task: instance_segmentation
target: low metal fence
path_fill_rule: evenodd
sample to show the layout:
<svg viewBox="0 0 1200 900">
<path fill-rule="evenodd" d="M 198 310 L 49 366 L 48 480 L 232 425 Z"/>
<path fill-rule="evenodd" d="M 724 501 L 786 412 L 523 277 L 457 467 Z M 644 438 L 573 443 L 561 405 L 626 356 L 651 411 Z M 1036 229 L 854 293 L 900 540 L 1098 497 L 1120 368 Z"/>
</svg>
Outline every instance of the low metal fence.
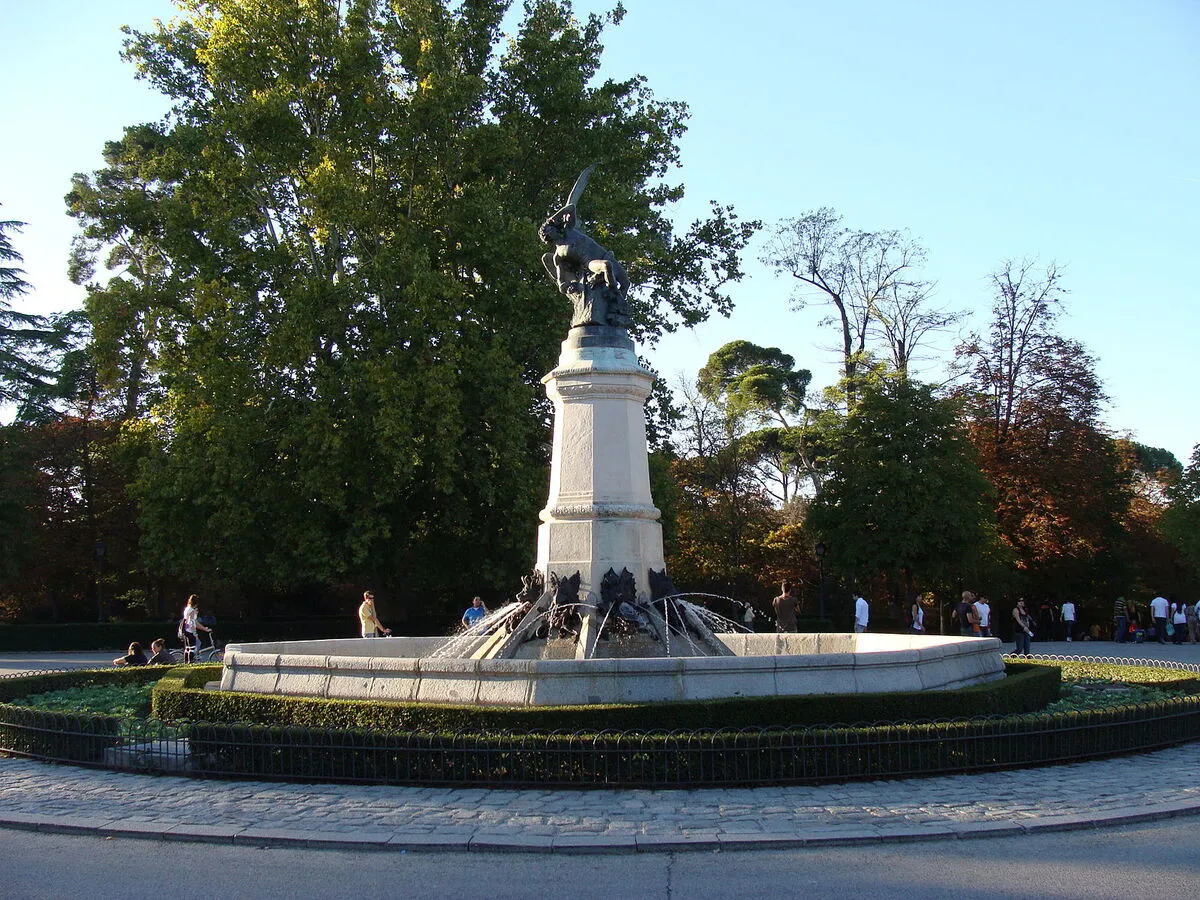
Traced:
<svg viewBox="0 0 1200 900">
<path fill-rule="evenodd" d="M 557 732 L 549 733 L 419 733 L 202 723 L 178 723 L 49 712 L 0 703 L 0 751 L 32 758 L 124 770 L 168 772 L 199 777 L 417 785 L 517 787 L 681 787 L 821 783 L 1016 768 L 1156 749 L 1200 738 L 1200 694 L 1162 701 L 1080 712 L 848 726 L 746 728 L 737 730 Z M 1195 673 L 1200 667 L 1143 660 L 1111 661 Z M 1050 661 L 1109 661 L 1096 657 L 1041 657 Z"/>
</svg>

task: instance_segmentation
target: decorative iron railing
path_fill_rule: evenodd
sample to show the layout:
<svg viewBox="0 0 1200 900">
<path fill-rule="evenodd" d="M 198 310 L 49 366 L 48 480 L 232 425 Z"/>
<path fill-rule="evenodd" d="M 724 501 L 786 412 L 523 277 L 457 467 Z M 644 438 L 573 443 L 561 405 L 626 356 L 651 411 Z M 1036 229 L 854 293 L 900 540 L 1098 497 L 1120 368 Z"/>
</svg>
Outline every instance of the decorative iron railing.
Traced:
<svg viewBox="0 0 1200 900">
<path fill-rule="evenodd" d="M 385 784 L 512 787 L 682 787 L 822 783 L 1017 768 L 1157 749 L 1200 738 L 1200 693 L 1164 701 L 1077 712 L 1028 714 L 949 721 L 900 722 L 811 727 L 771 727 L 730 730 L 515 733 L 428 733 L 204 723 L 178 723 L 49 712 L 0 703 L 0 751 L 50 761 L 125 770 L 171 772 L 188 776 Z M 1034 656 L 1045 661 L 1113 662 L 1198 673 L 1200 666 L 1151 660 Z"/>
</svg>

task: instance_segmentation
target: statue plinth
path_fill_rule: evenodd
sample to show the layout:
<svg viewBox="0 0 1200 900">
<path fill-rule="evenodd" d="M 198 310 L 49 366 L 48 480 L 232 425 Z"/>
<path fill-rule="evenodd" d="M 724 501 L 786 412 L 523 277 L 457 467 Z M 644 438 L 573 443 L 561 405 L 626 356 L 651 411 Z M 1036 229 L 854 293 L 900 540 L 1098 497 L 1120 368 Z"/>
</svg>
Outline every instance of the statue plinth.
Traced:
<svg viewBox="0 0 1200 900">
<path fill-rule="evenodd" d="M 539 516 L 537 568 L 548 579 L 552 571 L 562 577 L 581 572 L 580 597 L 599 598 L 601 580 L 610 567 L 619 573 L 624 567 L 634 574 L 639 594 L 648 594 L 648 571 L 665 569 L 659 513 L 651 498 L 644 408 L 654 376 L 638 362 L 633 342 L 624 328 L 598 325 L 573 327 L 562 345 L 558 366 L 542 380 L 555 410 L 552 462 L 548 503 Z"/>
</svg>

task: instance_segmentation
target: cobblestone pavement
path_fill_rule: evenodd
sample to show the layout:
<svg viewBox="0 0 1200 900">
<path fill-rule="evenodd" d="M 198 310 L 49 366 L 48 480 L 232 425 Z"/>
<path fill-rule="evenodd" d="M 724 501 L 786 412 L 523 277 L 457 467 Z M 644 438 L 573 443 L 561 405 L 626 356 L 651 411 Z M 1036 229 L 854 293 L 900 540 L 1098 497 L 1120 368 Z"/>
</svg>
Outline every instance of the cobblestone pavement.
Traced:
<svg viewBox="0 0 1200 900">
<path fill-rule="evenodd" d="M 1025 770 L 843 785 L 691 790 L 620 790 L 604 791 L 452 789 L 202 781 L 75 768 L 17 759 L 0 759 L 0 827 L 174 840 L 196 840 L 253 844 L 442 850 L 507 850 L 582 852 L 773 848 L 848 843 L 966 838 L 1122 824 L 1200 812 L 1200 786 L 1179 786 L 1178 772 L 1194 769 L 1199 743 L 1137 756 Z"/>
<path fill-rule="evenodd" d="M 1147 754 L 1034 769 L 841 785 L 689 790 L 501 790 L 281 784 L 246 781 L 193 780 L 76 768 L 0 757 L 0 827 L 161 839 L 291 846 L 440 850 L 513 850 L 551 852 L 602 852 L 769 848 L 981 837 L 1123 824 L 1200 813 L 1200 786 L 1182 785 L 1179 773 L 1194 770 L 1200 742 Z M 1162 656 L 1192 662 L 1178 647 Z"/>
</svg>

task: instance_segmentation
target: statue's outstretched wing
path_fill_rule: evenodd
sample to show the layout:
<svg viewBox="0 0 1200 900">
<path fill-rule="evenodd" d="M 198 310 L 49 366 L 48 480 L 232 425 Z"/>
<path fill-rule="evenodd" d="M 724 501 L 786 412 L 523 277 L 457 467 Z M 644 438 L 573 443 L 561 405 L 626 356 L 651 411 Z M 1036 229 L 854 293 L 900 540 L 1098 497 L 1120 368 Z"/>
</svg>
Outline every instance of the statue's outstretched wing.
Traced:
<svg viewBox="0 0 1200 900">
<path fill-rule="evenodd" d="M 583 192 L 586 187 L 591 174 L 596 167 L 596 164 L 591 164 L 581 173 L 572 189 L 565 205 L 567 207 L 577 207 L 578 202 Z"/>
</svg>

